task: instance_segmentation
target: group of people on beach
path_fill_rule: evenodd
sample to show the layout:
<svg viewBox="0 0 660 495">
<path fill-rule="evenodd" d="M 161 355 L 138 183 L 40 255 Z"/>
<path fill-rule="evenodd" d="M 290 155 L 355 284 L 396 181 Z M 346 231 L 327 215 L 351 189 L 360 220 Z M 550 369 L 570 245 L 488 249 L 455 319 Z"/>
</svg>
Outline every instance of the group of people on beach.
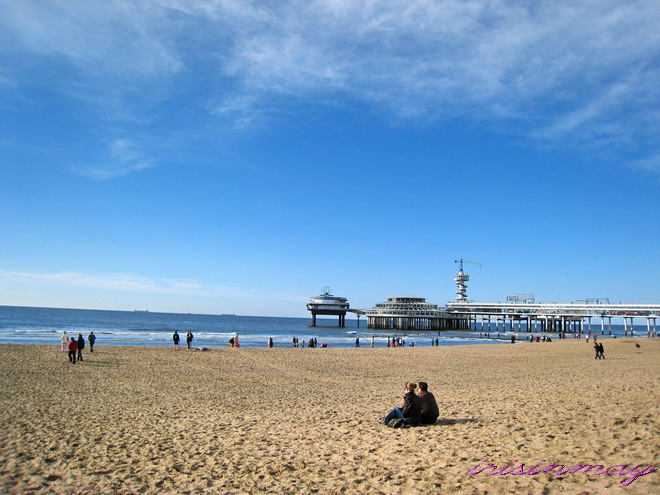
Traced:
<svg viewBox="0 0 660 495">
<path fill-rule="evenodd" d="M 175 349 L 179 349 L 180 337 L 177 330 L 175 330 L 172 336 L 173 345 Z M 186 343 L 188 349 L 192 349 L 192 343 L 194 339 L 194 334 L 189 330 L 186 335 Z M 240 347 L 239 339 L 238 334 L 236 334 L 228 340 L 231 347 Z M 269 342 L 269 347 L 272 347 L 272 338 Z M 208 348 L 204 348 L 201 350 L 208 350 Z"/>
<path fill-rule="evenodd" d="M 83 361 L 83 356 L 82 351 L 85 347 L 85 340 L 82 334 L 78 334 L 78 337 L 69 337 L 66 331 L 63 331 L 61 338 L 61 350 L 68 353 L 69 362 L 74 364 L 78 361 Z M 96 337 L 93 331 L 89 334 L 88 339 L 90 348 L 90 352 L 93 352 Z"/>
<path fill-rule="evenodd" d="M 394 407 L 385 417 L 382 423 L 390 427 L 397 428 L 409 427 L 433 424 L 437 421 L 439 414 L 438 406 L 433 393 L 428 391 L 428 384 L 420 380 L 419 385 L 412 382 L 406 382 L 404 391 L 403 402 L 401 406 Z M 416 393 L 416 389 L 419 386 L 419 394 Z"/>
<path fill-rule="evenodd" d="M 175 350 L 179 348 L 180 337 L 177 330 L 175 330 L 173 336 L 172 335 L 173 343 Z M 191 349 L 192 342 L 194 338 L 194 337 L 193 333 L 189 330 L 186 335 L 186 341 L 188 350 L 189 349 Z"/>
<path fill-rule="evenodd" d="M 301 340 L 294 336 L 292 339 L 292 343 L 293 347 L 299 347 L 303 348 L 307 347 L 310 348 L 314 348 L 318 347 L 318 343 L 316 338 L 310 338 L 308 342 L 304 340 L 300 341 Z M 320 346 L 326 348 L 328 345 L 327 343 L 324 343 Z M 269 347 L 273 347 L 270 344 L 272 342 L 272 338 L 269 340 Z"/>
<path fill-rule="evenodd" d="M 548 336 L 544 335 L 540 336 L 539 335 L 533 336 L 535 335 L 531 335 L 525 340 L 529 340 L 531 342 L 552 342 L 552 339 Z"/>
</svg>

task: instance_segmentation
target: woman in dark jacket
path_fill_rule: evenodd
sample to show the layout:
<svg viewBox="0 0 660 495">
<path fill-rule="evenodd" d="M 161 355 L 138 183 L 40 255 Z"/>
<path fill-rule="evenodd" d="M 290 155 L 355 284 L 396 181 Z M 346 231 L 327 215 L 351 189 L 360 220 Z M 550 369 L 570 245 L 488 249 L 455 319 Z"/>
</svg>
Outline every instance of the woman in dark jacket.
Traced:
<svg viewBox="0 0 660 495">
<path fill-rule="evenodd" d="M 412 382 L 407 382 L 405 388 L 404 402 L 402 406 L 393 408 L 384 419 L 384 424 L 388 424 L 393 419 L 398 418 L 403 419 L 406 424 L 412 426 L 417 426 L 421 424 L 421 406 L 419 398 L 415 393 L 416 386 L 418 385 Z"/>
</svg>

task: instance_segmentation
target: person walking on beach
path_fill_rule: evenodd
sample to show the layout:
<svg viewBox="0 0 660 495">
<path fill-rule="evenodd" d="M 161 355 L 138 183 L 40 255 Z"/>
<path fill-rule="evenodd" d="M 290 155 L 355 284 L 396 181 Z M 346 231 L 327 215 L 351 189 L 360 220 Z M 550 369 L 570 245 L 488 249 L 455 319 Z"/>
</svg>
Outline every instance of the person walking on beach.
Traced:
<svg viewBox="0 0 660 495">
<path fill-rule="evenodd" d="M 600 359 L 605 359 L 604 354 L 604 348 L 602 343 L 598 343 L 597 346 L 598 346 L 597 353 L 597 357 Z"/>
<path fill-rule="evenodd" d="M 85 340 L 81 333 L 79 335 L 77 341 L 77 351 L 78 361 L 83 361 L 82 350 L 84 349 L 85 345 Z"/>
<path fill-rule="evenodd" d="M 68 351 L 68 346 L 69 338 L 66 331 L 63 331 L 62 335 L 61 336 L 61 349 L 64 353 Z"/>
<path fill-rule="evenodd" d="M 360 342 L 359 337 L 355 339 L 355 347 L 360 347 Z"/>
<path fill-rule="evenodd" d="M 88 339 L 90 347 L 90 353 L 93 353 L 93 350 L 96 338 L 93 331 L 89 334 Z"/>
<path fill-rule="evenodd" d="M 186 337 L 187 347 L 189 349 L 191 349 L 191 344 L 194 338 L 194 337 L 191 331 L 189 330 L 187 333 Z"/>
<path fill-rule="evenodd" d="M 180 337 L 177 330 L 175 330 L 172 339 L 173 337 L 173 344 L 176 350 L 177 349 L 179 348 L 179 346 Z"/>
<path fill-rule="evenodd" d="M 73 337 L 71 337 L 68 343 L 68 355 L 70 363 L 75 364 L 76 362 L 76 354 L 78 349 L 77 342 Z"/>
<path fill-rule="evenodd" d="M 420 400 L 421 414 L 421 424 L 433 424 L 436 422 L 439 415 L 439 411 L 435 397 L 432 393 L 428 391 L 428 383 L 420 381 L 419 384 L 420 391 L 418 395 Z"/>
<path fill-rule="evenodd" d="M 389 425 L 391 420 L 396 419 L 403 419 L 406 425 L 415 426 L 421 425 L 421 405 L 419 397 L 415 394 L 416 384 L 412 382 L 407 382 L 404 391 L 404 401 L 402 406 L 393 408 L 384 419 L 383 424 Z"/>
<path fill-rule="evenodd" d="M 271 348 L 273 347 L 273 341 L 272 337 L 270 337 L 268 343 L 268 347 Z"/>
<path fill-rule="evenodd" d="M 372 348 L 375 347 L 375 338 L 373 335 L 371 338 L 371 346 Z"/>
</svg>

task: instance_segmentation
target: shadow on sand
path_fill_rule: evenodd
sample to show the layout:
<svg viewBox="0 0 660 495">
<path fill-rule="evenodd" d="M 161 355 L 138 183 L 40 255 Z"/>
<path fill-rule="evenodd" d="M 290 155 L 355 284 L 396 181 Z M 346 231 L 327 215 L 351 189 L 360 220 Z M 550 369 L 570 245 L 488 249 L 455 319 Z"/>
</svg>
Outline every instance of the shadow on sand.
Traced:
<svg viewBox="0 0 660 495">
<path fill-rule="evenodd" d="M 106 360 L 108 361 L 97 361 L 83 360 L 83 362 L 82 362 L 85 366 L 98 367 L 119 367 L 123 364 L 122 363 L 118 361 Z"/>
<path fill-rule="evenodd" d="M 433 424 L 427 426 L 443 426 L 459 424 L 463 424 L 475 422 L 480 422 L 481 420 L 477 418 L 468 418 L 454 419 L 442 418 L 437 420 L 437 422 Z"/>
</svg>

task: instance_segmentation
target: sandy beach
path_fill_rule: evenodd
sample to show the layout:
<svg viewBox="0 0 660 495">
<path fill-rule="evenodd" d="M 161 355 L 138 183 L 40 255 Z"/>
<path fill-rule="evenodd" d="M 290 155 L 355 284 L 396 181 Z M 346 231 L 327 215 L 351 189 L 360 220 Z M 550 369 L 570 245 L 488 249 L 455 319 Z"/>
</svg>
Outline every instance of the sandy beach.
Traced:
<svg viewBox="0 0 660 495">
<path fill-rule="evenodd" d="M 99 347 L 82 362 L 72 366 L 58 346 L 0 345 L 1 412 L 0 443 L 0 493 L 416 493 L 571 493 L 582 494 L 615 493 L 645 494 L 660 492 L 660 473 L 649 473 L 626 487 L 618 486 L 631 476 L 616 474 L 640 466 L 635 473 L 658 463 L 658 421 L 660 365 L 660 342 L 644 338 L 604 340 L 606 360 L 595 360 L 592 345 L 573 340 L 509 345 L 411 348 L 309 349 L 213 349 L 207 352 L 156 348 Z M 378 423 L 391 407 L 400 403 L 404 381 L 427 381 L 440 406 L 440 422 L 434 426 L 393 430 Z M 589 473 L 508 475 L 468 474 L 478 464 L 505 466 L 592 465 L 619 466 L 602 475 Z"/>
</svg>

